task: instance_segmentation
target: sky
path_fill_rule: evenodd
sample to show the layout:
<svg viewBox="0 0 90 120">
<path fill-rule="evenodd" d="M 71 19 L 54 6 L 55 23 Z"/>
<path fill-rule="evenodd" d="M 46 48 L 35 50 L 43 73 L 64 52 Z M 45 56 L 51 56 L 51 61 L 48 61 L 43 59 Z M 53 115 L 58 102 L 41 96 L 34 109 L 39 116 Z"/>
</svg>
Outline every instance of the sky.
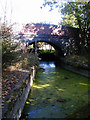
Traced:
<svg viewBox="0 0 90 120">
<path fill-rule="evenodd" d="M 62 16 L 58 11 L 58 9 L 54 9 L 54 10 L 50 12 L 49 10 L 50 10 L 49 6 L 43 7 L 43 9 L 40 8 L 44 2 L 44 0 L 0 0 L 0 23 L 4 21 L 4 17 L 6 14 L 6 16 L 5 20 L 6 18 L 8 25 L 9 23 L 11 24 L 16 23 L 17 27 L 17 28 L 14 29 L 19 29 L 19 28 L 21 29 L 22 24 L 33 23 L 45 23 L 58 25 L 58 23 L 60 23 Z M 60 0 L 63 1 L 68 1 L 66 0 Z M 72 0 L 68 0 L 70 1 Z"/>
<path fill-rule="evenodd" d="M 57 9 L 56 9 L 50 12 L 49 9 L 50 9 L 49 6 L 43 7 L 42 9 L 40 8 L 44 2 L 44 0 L 0 0 L 0 19 L 1 17 L 3 22 L 3 18 L 5 14 L 6 14 L 6 18 L 8 21 L 9 22 L 15 23 L 14 22 L 21 24 L 34 23 L 41 23 L 39 22 L 54 24 L 58 24 L 59 21 L 60 23 L 61 17 L 60 12 L 59 14 Z M 6 13 L 5 12 L 6 10 Z"/>
</svg>

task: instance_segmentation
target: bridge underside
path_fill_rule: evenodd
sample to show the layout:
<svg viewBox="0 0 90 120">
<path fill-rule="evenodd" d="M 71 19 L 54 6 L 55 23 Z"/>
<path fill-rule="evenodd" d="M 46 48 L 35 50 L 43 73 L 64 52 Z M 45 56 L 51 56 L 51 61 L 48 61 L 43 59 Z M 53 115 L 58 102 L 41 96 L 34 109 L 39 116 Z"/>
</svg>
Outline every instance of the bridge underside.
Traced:
<svg viewBox="0 0 90 120">
<path fill-rule="evenodd" d="M 68 50 L 68 46 L 65 45 L 68 44 L 69 46 L 69 42 L 70 38 L 66 36 L 50 35 L 51 36 L 47 35 L 43 34 L 45 35 L 39 35 L 35 37 L 31 40 L 28 41 L 28 43 L 29 45 L 34 44 L 38 42 L 45 42 L 49 44 L 54 47 L 54 48 L 56 51 L 56 55 L 59 56 L 65 56 L 63 55 L 67 54 Z"/>
<path fill-rule="evenodd" d="M 60 47 L 57 46 L 49 42 L 47 42 L 43 40 L 41 41 L 37 41 L 37 43 L 40 42 L 44 42 L 50 44 L 55 50 L 55 55 L 58 56 L 64 56 L 64 54 Z M 30 43 L 28 44 L 30 45 L 34 44 L 35 47 L 35 42 Z"/>
</svg>

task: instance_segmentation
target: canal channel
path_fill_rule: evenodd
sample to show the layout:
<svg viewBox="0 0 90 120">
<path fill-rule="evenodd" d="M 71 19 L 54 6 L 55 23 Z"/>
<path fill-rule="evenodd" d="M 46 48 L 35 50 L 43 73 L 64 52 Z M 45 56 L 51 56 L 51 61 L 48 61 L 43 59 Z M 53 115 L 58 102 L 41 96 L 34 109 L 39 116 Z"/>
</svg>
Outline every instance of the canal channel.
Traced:
<svg viewBox="0 0 90 120">
<path fill-rule="evenodd" d="M 69 116 L 81 108 L 85 105 L 88 104 L 88 78 L 82 76 L 66 70 L 61 68 L 58 64 L 55 64 L 58 62 L 52 61 L 41 61 L 39 66 L 40 66 L 41 69 L 38 70 L 35 78 L 34 81 L 33 85 L 31 89 L 25 105 L 22 114 L 21 119 L 40 118 L 65 118 Z"/>
</svg>

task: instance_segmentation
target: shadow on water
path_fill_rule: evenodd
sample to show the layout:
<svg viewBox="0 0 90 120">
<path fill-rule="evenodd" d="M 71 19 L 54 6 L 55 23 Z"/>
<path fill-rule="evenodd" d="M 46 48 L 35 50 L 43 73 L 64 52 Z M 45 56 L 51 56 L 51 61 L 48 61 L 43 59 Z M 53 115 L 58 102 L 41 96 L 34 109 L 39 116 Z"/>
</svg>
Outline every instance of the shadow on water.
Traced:
<svg viewBox="0 0 90 120">
<path fill-rule="evenodd" d="M 86 119 L 90 118 L 90 103 L 87 104 L 77 110 L 73 113 L 67 117 L 66 118 L 65 120 L 69 120 L 71 118 L 78 118 L 76 119 L 81 118 L 85 118 L 83 119 L 88 118 Z"/>
<path fill-rule="evenodd" d="M 51 118 L 51 119 L 62 120 L 62 118 L 66 119 L 73 118 L 84 118 L 82 117 L 88 118 L 88 114 L 87 105 L 89 100 L 88 99 L 88 78 L 82 76 L 63 69 L 58 66 L 58 62 L 54 61 L 49 61 L 41 61 L 40 64 L 40 68 L 42 68 L 41 70 L 39 69 L 38 71 L 31 90 L 23 110 L 22 115 L 20 119 L 27 119 L 34 120 L 34 118 L 41 119 L 45 119 L 47 120 Z M 86 112 L 85 116 L 83 113 L 85 113 Z"/>
</svg>

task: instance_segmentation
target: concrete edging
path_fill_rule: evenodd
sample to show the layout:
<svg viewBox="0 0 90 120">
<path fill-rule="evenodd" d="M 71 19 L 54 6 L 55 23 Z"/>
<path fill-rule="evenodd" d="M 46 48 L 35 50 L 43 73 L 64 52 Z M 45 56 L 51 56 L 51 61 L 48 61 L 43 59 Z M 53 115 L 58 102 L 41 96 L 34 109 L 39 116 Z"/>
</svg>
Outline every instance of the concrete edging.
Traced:
<svg viewBox="0 0 90 120">
<path fill-rule="evenodd" d="M 75 67 L 74 67 L 70 65 L 68 65 L 62 61 L 61 60 L 62 64 L 60 64 L 61 67 L 68 70 L 73 72 L 84 76 L 90 78 L 90 71 L 88 70 Z"/>
<path fill-rule="evenodd" d="M 25 78 L 24 86 L 23 87 L 22 94 L 21 95 L 17 97 L 17 100 L 15 97 L 16 100 L 13 105 L 11 109 L 9 110 L 8 108 L 3 117 L 4 118 L 10 119 L 14 119 L 14 118 L 18 120 L 19 120 L 19 119 L 21 116 L 22 111 L 24 107 L 26 101 L 32 85 L 33 84 L 33 80 L 35 75 L 35 67 L 32 67 L 31 70 L 28 75 L 27 78 Z"/>
</svg>

